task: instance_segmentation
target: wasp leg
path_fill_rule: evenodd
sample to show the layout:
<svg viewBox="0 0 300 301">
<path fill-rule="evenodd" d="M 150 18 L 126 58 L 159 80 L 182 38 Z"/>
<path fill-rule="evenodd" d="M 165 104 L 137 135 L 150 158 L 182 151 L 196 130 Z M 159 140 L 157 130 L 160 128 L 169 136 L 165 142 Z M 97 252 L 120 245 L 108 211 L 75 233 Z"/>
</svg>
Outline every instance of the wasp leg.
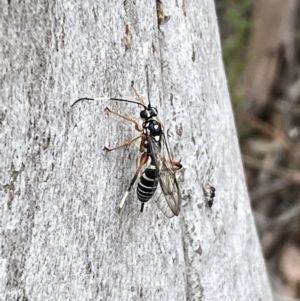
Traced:
<svg viewBox="0 0 300 301">
<path fill-rule="evenodd" d="M 163 161 L 172 165 L 173 167 L 172 166 L 173 171 L 177 171 L 181 169 L 182 168 L 182 164 L 179 162 L 169 159 L 164 158 Z"/>
<path fill-rule="evenodd" d="M 134 86 L 134 82 L 132 80 L 131 85 L 131 87 L 133 90 L 139 102 L 143 105 L 145 105 L 144 102 L 143 98 L 141 97 L 137 91 Z"/>
<path fill-rule="evenodd" d="M 124 195 L 120 203 L 119 208 L 120 209 L 122 208 L 129 193 L 132 188 L 133 185 L 137 178 L 137 177 L 141 170 L 144 164 L 146 164 L 148 160 L 149 157 L 145 152 L 141 157 L 139 166 L 138 167 L 133 178 L 132 179 L 128 188 L 124 194 Z"/>
<path fill-rule="evenodd" d="M 115 148 L 110 148 L 104 147 L 103 150 L 107 151 L 111 151 L 124 147 L 131 145 L 133 142 L 140 138 L 141 138 L 142 135 L 140 135 L 128 141 L 122 145 L 114 147 Z"/>
<path fill-rule="evenodd" d="M 165 128 L 163 124 L 159 118 L 158 117 L 157 115 L 156 117 L 155 117 L 160 124 L 161 125 L 163 132 Z"/>
<path fill-rule="evenodd" d="M 135 127 L 136 130 L 140 132 L 142 132 L 142 129 L 139 128 L 138 122 L 131 118 L 131 117 L 124 115 L 122 115 L 109 109 L 110 108 L 106 108 L 105 111 L 106 111 L 122 118 L 130 122 L 134 123 Z"/>
</svg>

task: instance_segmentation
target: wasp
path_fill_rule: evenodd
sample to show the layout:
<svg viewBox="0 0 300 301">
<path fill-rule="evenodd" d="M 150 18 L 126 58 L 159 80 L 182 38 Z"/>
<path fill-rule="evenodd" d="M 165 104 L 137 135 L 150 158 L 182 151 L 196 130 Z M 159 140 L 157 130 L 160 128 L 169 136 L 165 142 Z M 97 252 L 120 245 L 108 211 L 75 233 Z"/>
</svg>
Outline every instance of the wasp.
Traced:
<svg viewBox="0 0 300 301">
<path fill-rule="evenodd" d="M 216 191 L 215 187 L 210 185 L 210 184 L 205 185 L 207 186 L 202 186 L 204 194 L 206 197 L 207 203 L 210 209 L 212 207 L 215 195 L 215 191 Z"/>
<path fill-rule="evenodd" d="M 159 185 L 162 193 L 156 199 L 156 204 L 166 217 L 170 218 L 179 214 L 181 207 L 181 193 L 175 176 L 175 172 L 182 168 L 182 164 L 173 160 L 171 155 L 166 136 L 163 129 L 163 125 L 158 118 L 158 110 L 150 104 L 149 89 L 148 90 L 148 105 L 146 106 L 143 99 L 138 93 L 134 86 L 134 82 L 131 82 L 131 87 L 138 101 L 138 102 L 130 100 L 109 97 L 97 98 L 81 98 L 75 101 L 71 106 L 73 106 L 80 101 L 89 100 L 97 101 L 102 100 L 107 100 L 125 102 L 134 104 L 144 107 L 140 112 L 140 116 L 142 120 L 142 128 L 140 128 L 138 122 L 130 117 L 113 111 L 108 108 L 104 110 L 134 124 L 136 129 L 139 133 L 139 135 L 121 145 L 111 148 L 104 147 L 104 150 L 109 152 L 120 148 L 129 146 L 135 141 L 140 139 L 139 151 L 142 153 L 140 159 L 138 167 L 119 205 L 119 209 L 122 208 L 138 176 L 140 175 L 137 187 L 137 197 L 141 203 L 141 207 L 140 211 L 143 212 L 144 204 L 152 198 Z M 147 85 L 148 83 L 148 74 L 147 76 Z"/>
</svg>

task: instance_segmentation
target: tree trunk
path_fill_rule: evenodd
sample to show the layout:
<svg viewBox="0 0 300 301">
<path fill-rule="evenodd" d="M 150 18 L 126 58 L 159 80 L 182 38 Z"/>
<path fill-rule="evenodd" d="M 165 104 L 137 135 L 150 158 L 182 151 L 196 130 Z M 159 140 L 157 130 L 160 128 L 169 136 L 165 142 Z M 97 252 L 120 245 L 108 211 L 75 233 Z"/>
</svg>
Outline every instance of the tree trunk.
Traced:
<svg viewBox="0 0 300 301">
<path fill-rule="evenodd" d="M 232 300 L 272 300 L 271 294 L 250 208 L 222 61 L 219 37 L 213 1 L 153 2 L 155 1 L 121 1 L 45 2 L 15 3 L 8 1 L 1 7 L 1 22 L 3 35 L 2 49 L 0 126 L 1 130 L 1 205 L 2 219 L 1 300 Z M 135 192 L 131 193 L 120 214 L 116 209 L 137 167 L 139 159 L 138 144 L 109 153 L 103 152 L 103 146 L 115 146 L 135 136 L 134 127 L 128 122 L 104 112 L 105 107 L 139 118 L 139 109 L 136 105 L 106 101 L 85 101 L 71 108 L 70 104 L 80 97 L 112 96 L 135 100 L 129 86 L 132 80 L 143 97 L 147 99 L 145 65 L 149 71 L 149 92 L 152 105 L 157 107 L 176 159 L 180 158 L 184 168 L 177 174 L 183 197 L 181 213 L 178 218 L 167 219 L 156 206 L 154 201 L 148 202 L 142 215 Z M 216 187 L 216 195 L 212 208 L 207 207 L 202 187 L 209 182 Z"/>
</svg>

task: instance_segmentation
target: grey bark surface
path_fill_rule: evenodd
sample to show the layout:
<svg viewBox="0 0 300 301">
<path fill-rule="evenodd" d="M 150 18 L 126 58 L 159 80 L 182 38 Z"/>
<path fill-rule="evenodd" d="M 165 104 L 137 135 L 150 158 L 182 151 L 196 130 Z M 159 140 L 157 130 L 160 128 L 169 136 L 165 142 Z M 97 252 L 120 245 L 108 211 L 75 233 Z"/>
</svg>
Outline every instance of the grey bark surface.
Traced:
<svg viewBox="0 0 300 301">
<path fill-rule="evenodd" d="M 213 0 L 171 1 L 167 3 L 125 0 L 121 1 L 44 2 L 16 3 L 11 1 L 1 4 L 1 94 L 0 115 L 1 159 L 0 163 L 1 187 L 1 237 L 0 300 L 207 300 L 272 300 L 269 284 L 252 217 L 221 56 L 221 50 Z M 105 106 L 139 119 L 139 109 L 134 105 L 111 102 L 82 102 L 71 109 L 70 104 L 79 97 L 96 97 L 107 96 L 134 99 L 130 86 L 132 79 L 145 100 L 147 96 L 145 65 L 149 66 L 149 88 L 152 104 L 158 108 L 160 118 L 164 123 L 176 159 L 180 158 L 184 167 L 178 174 L 183 200 L 180 217 L 171 219 L 165 218 L 153 201 L 147 203 L 143 214 L 139 213 L 140 205 L 134 190 L 119 214 L 116 209 L 137 167 L 139 159 L 138 142 L 128 148 L 109 153 L 102 151 L 103 146 L 114 146 L 137 136 L 132 125 L 104 112 Z M 210 181 L 216 188 L 215 202 L 211 209 L 206 206 L 202 185 Z"/>
</svg>

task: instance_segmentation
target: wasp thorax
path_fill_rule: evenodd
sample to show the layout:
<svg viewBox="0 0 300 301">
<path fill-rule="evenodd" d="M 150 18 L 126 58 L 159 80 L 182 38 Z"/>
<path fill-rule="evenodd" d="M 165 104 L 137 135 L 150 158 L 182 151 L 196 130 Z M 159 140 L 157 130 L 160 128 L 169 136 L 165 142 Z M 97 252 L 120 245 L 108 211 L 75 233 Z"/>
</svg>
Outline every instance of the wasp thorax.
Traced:
<svg viewBox="0 0 300 301">
<path fill-rule="evenodd" d="M 156 108 L 151 108 L 153 107 L 146 109 L 141 111 L 140 113 L 140 117 L 144 119 L 149 119 L 149 118 L 157 116 L 158 112 Z"/>
<path fill-rule="evenodd" d="M 159 122 L 155 120 L 151 120 L 150 122 L 149 120 L 148 128 L 149 130 L 151 135 L 154 136 L 161 134 L 161 126 Z"/>
</svg>

